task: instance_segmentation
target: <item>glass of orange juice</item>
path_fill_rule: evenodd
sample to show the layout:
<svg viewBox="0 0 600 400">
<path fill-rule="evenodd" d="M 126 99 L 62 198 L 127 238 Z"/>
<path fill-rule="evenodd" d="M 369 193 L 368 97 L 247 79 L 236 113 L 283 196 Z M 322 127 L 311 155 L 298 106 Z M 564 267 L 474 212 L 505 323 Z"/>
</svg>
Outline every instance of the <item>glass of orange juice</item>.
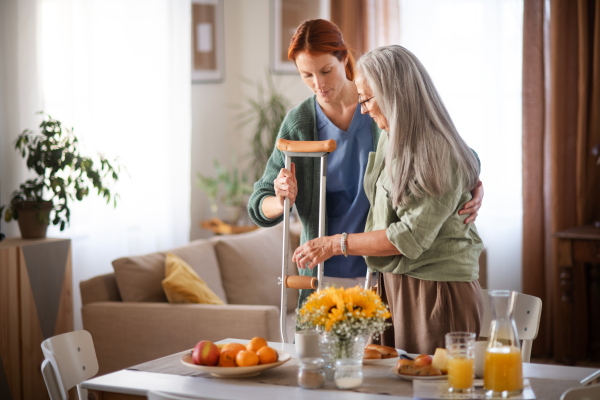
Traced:
<svg viewBox="0 0 600 400">
<path fill-rule="evenodd" d="M 448 361 L 448 376 L 449 392 L 454 393 L 473 393 L 475 345 L 475 333 L 467 332 L 452 332 L 445 335 Z"/>
</svg>

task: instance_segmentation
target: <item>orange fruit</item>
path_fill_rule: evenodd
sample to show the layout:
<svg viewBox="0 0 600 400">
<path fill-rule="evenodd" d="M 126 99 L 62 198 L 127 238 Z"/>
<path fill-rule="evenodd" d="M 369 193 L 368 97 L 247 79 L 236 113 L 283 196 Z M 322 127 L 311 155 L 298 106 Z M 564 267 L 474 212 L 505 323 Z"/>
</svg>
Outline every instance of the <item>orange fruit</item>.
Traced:
<svg viewBox="0 0 600 400">
<path fill-rule="evenodd" d="M 234 357 L 236 356 L 238 352 L 243 350 L 247 350 L 245 346 L 239 343 L 227 343 L 221 350 L 221 351 L 230 349 L 235 350 L 235 354 Z"/>
<path fill-rule="evenodd" d="M 246 350 L 242 350 L 237 354 L 236 358 L 236 362 L 237 366 L 241 367 L 252 366 L 258 365 L 259 361 L 259 358 L 256 353 Z"/>
<path fill-rule="evenodd" d="M 235 359 L 237 354 L 240 351 L 237 351 L 233 349 L 225 349 L 220 352 L 220 353 L 218 365 L 220 367 L 236 367 Z"/>
<path fill-rule="evenodd" d="M 278 354 L 276 350 L 270 347 L 266 346 L 265 346 L 258 350 L 257 355 L 259 359 L 260 364 L 268 364 L 276 362 L 278 359 Z"/>
<path fill-rule="evenodd" d="M 250 351 L 255 352 L 255 353 L 263 347 L 267 346 L 267 341 L 263 338 L 259 337 L 255 337 L 248 343 L 247 347 L 246 345 L 248 351 Z"/>
</svg>

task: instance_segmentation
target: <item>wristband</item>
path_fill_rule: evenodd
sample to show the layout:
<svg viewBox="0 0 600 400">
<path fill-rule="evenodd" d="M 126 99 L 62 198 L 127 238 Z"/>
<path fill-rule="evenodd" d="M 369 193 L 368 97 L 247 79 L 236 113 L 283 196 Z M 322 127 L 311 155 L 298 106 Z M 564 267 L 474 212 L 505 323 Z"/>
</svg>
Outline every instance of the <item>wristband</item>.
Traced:
<svg viewBox="0 0 600 400">
<path fill-rule="evenodd" d="M 347 234 L 345 231 L 342 235 L 341 240 L 341 248 L 342 254 L 346 257 L 348 256 L 347 251 Z"/>
</svg>

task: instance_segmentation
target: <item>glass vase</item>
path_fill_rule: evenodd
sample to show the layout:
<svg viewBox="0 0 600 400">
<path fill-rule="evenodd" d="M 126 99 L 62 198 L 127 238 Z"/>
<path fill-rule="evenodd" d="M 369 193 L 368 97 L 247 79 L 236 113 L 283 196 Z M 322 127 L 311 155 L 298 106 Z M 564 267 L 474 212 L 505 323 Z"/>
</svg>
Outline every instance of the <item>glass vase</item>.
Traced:
<svg viewBox="0 0 600 400">
<path fill-rule="evenodd" d="M 350 359 L 357 360 L 362 366 L 362 362 L 366 340 L 364 336 L 360 335 L 349 337 L 341 337 L 326 331 L 322 336 L 320 344 L 322 356 L 324 360 L 325 373 L 328 380 L 333 380 L 335 375 L 335 364 L 337 360 L 344 359 Z"/>
</svg>

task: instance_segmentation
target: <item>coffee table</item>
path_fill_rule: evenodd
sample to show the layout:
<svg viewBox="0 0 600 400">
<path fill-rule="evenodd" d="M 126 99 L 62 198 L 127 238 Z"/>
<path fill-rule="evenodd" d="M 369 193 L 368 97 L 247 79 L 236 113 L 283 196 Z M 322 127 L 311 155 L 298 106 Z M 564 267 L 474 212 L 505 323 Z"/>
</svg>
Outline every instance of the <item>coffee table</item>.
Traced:
<svg viewBox="0 0 600 400">
<path fill-rule="evenodd" d="M 214 379 L 129 370 L 126 369 L 91 379 L 82 383 L 81 387 L 88 390 L 88 400 L 131 400 L 146 399 L 147 392 L 151 390 L 167 392 L 182 396 L 197 397 L 205 399 L 241 399 L 272 400 L 281 399 L 290 400 L 294 399 L 329 400 L 345 399 L 350 400 L 377 400 L 390 399 L 392 396 L 347 391 L 321 390 L 308 390 L 297 387 L 255 383 L 250 380 Z M 573 367 L 525 363 L 523 367 L 524 378 L 534 378 L 564 380 L 571 380 L 582 385 L 593 382 L 600 377 L 600 370 L 592 368 Z M 289 353 L 296 359 L 295 347 L 293 344 L 269 342 L 269 346 Z M 226 339 L 216 343 L 229 343 L 233 342 L 246 343 L 249 340 L 233 339 Z M 411 383 L 398 380 L 398 385 L 412 385 Z M 548 399 L 559 399 L 562 394 L 558 393 Z M 412 399 L 412 397 L 393 397 L 403 399 Z"/>
</svg>

